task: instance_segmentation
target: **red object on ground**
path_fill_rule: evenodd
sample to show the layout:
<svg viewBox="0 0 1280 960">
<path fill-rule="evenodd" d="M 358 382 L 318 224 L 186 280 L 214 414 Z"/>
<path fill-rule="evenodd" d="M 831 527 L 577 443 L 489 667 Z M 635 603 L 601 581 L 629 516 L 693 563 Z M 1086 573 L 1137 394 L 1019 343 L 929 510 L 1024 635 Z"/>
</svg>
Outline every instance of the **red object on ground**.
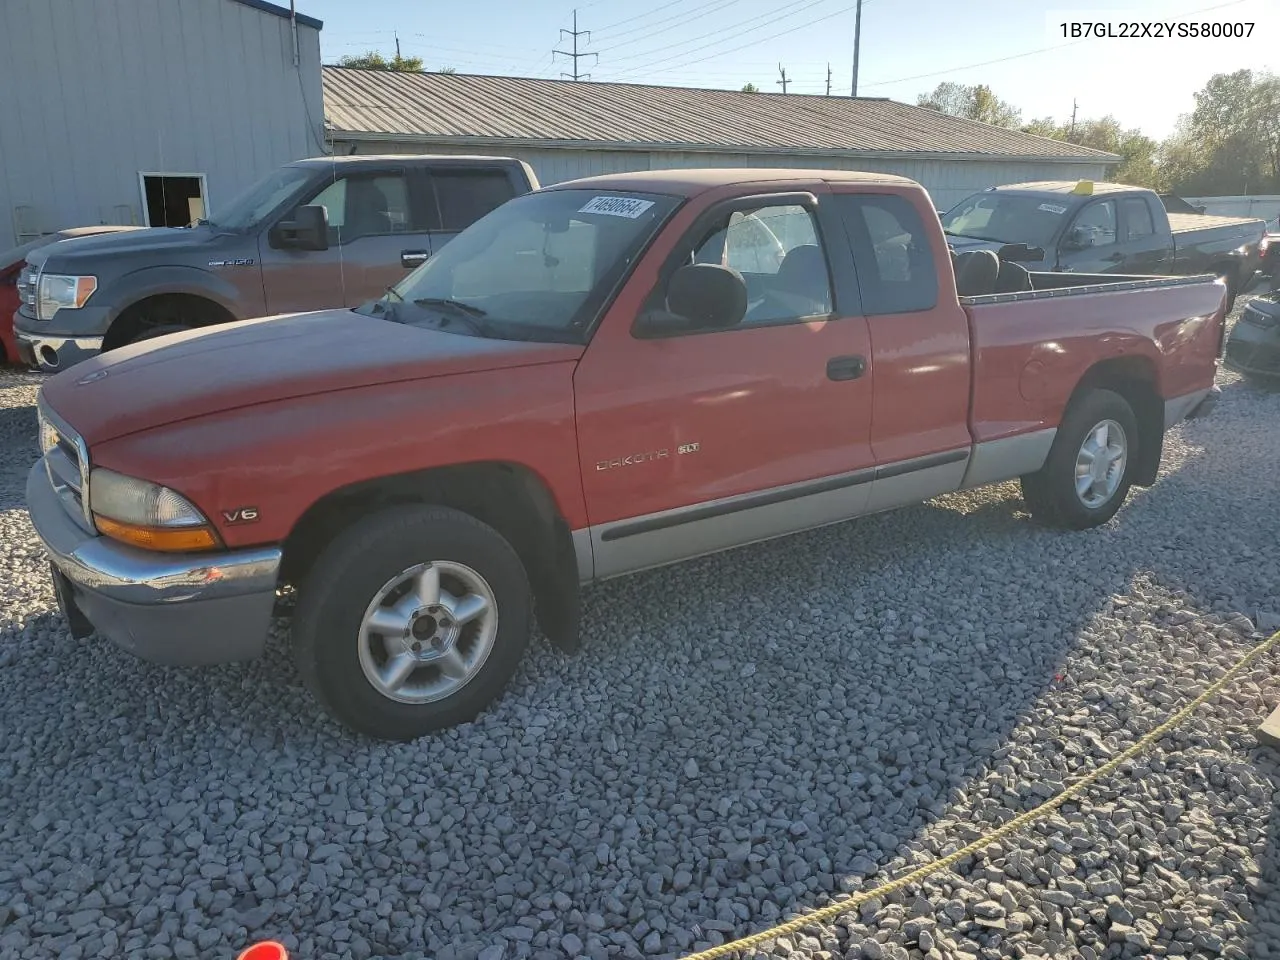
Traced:
<svg viewBox="0 0 1280 960">
<path fill-rule="evenodd" d="M 237 960 L 288 960 L 288 953 L 283 945 L 274 941 L 264 941 L 252 945 L 239 954 Z"/>
</svg>

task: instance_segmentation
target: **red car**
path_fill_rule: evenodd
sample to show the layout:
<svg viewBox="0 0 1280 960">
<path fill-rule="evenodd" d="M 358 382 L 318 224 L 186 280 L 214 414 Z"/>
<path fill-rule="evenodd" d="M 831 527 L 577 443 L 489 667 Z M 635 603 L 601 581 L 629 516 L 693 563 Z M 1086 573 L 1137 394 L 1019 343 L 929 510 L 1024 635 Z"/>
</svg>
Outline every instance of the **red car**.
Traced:
<svg viewBox="0 0 1280 960">
<path fill-rule="evenodd" d="M 1228 291 L 1219 278 L 1033 273 L 984 249 L 952 258 L 926 190 L 906 178 L 853 172 L 773 169 L 644 171 L 563 183 L 512 199 L 472 225 L 380 299 L 364 306 L 236 322 L 125 346 L 51 377 L 39 392 L 41 460 L 31 469 L 25 492 L 32 522 L 50 554 L 57 597 L 75 637 L 95 631 L 145 659 L 192 665 L 259 656 L 282 586 L 297 588 L 291 638 L 300 673 L 320 701 L 351 727 L 385 739 L 407 739 L 475 718 L 512 677 L 537 620 L 551 643 L 576 650 L 581 585 L 921 501 L 952 491 L 1019 479 L 1029 511 L 1050 526 L 1082 530 L 1111 520 L 1133 487 L 1156 483 L 1166 428 L 1211 403 Z M 785 256 L 763 256 L 741 222 L 765 225 Z"/>
<path fill-rule="evenodd" d="M 19 296 L 17 290 L 17 280 L 29 252 L 45 245 L 67 239 L 83 236 L 140 229 L 140 227 L 112 225 L 97 225 L 64 229 L 38 238 L 0 255 L 0 363 L 13 364 L 18 362 L 18 354 L 14 334 L 13 317 L 19 306 Z"/>
</svg>

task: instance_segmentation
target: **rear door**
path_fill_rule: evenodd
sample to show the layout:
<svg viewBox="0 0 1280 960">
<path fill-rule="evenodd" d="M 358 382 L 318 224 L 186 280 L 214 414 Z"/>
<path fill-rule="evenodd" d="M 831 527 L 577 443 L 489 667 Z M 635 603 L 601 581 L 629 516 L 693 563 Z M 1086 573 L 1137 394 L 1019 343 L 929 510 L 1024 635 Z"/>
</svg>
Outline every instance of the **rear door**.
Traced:
<svg viewBox="0 0 1280 960">
<path fill-rule="evenodd" d="M 877 510 L 924 500 L 959 487 L 972 445 L 968 422 L 971 377 L 968 319 L 952 288 L 942 289 L 939 267 L 950 259 L 940 234 L 925 227 L 929 208 L 897 193 L 837 192 L 834 199 L 849 239 L 871 343 L 873 371 L 871 446 L 878 472 L 867 509 Z"/>
<path fill-rule="evenodd" d="M 872 403 L 869 335 L 858 301 L 846 240 L 824 185 L 806 185 L 802 192 L 773 192 L 716 203 L 698 217 L 678 244 L 645 301 L 649 306 L 665 302 L 666 281 L 679 265 L 691 262 L 724 263 L 727 236 L 745 219 L 762 220 L 782 245 L 782 258 L 737 263 L 755 267 L 745 319 L 734 327 L 638 338 L 631 333 L 631 317 L 598 330 L 575 374 L 578 435 L 597 576 L 605 577 L 853 516 L 864 509 L 874 472 L 870 441 Z"/>
<path fill-rule="evenodd" d="M 462 163 L 450 163 L 446 165 L 433 165 L 426 175 L 430 184 L 430 201 L 433 206 L 429 245 L 430 252 L 435 253 L 460 232 L 519 193 L 527 192 L 527 188 L 515 181 L 512 172 L 503 167 L 487 166 L 467 166 Z"/>
<path fill-rule="evenodd" d="M 1151 200 L 1143 196 L 1122 197 L 1119 202 L 1122 262 L 1123 272 L 1157 275 L 1165 273 L 1172 267 L 1173 253 L 1171 236 L 1160 231 L 1154 212 L 1151 208 Z"/>
</svg>

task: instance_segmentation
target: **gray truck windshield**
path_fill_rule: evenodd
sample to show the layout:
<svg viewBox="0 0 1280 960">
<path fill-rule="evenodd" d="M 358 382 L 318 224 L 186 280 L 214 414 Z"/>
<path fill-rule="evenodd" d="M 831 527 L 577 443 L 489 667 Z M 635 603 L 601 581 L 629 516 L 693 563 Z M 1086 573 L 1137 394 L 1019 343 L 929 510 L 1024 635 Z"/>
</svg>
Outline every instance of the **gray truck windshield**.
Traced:
<svg viewBox="0 0 1280 960">
<path fill-rule="evenodd" d="M 1068 203 L 1052 196 L 985 192 L 966 198 L 940 218 L 944 231 L 953 236 L 1005 243 L 1024 243 L 1030 246 L 1044 247 L 1052 241 L 1070 207 Z"/>
<path fill-rule="evenodd" d="M 265 176 L 227 205 L 215 211 L 208 221 L 214 227 L 234 231 L 248 230 L 260 223 L 262 219 L 302 189 L 314 177 L 311 170 L 295 167 L 283 167 Z"/>
<path fill-rule="evenodd" d="M 460 333 L 509 339 L 581 340 L 618 283 L 679 202 L 676 196 L 578 189 L 537 192 L 512 199 L 470 226 L 393 288 L 384 298 L 359 310 L 403 322 L 427 325 Z"/>
</svg>

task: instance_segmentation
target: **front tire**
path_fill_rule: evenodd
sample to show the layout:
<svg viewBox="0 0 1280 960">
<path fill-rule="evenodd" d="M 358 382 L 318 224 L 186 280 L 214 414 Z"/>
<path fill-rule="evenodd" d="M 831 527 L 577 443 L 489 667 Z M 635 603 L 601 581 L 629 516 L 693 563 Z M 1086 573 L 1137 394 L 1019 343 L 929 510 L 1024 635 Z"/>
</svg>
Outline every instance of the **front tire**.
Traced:
<svg viewBox="0 0 1280 960">
<path fill-rule="evenodd" d="M 500 695 L 519 664 L 531 632 L 532 600 L 526 572 L 514 549 L 495 529 L 452 508 L 414 505 L 391 508 L 369 516 L 337 536 L 321 553 L 300 591 L 291 635 L 295 662 L 311 693 L 340 721 L 355 731 L 383 740 L 406 741 L 471 720 Z"/>
<path fill-rule="evenodd" d="M 1067 410 L 1045 464 L 1039 472 L 1022 477 L 1021 484 L 1024 501 L 1034 517 L 1049 526 L 1078 530 L 1099 526 L 1109 521 L 1122 506 L 1132 484 L 1132 472 L 1140 441 L 1137 420 L 1130 405 L 1120 394 L 1104 389 L 1093 389 L 1079 396 Z"/>
</svg>

